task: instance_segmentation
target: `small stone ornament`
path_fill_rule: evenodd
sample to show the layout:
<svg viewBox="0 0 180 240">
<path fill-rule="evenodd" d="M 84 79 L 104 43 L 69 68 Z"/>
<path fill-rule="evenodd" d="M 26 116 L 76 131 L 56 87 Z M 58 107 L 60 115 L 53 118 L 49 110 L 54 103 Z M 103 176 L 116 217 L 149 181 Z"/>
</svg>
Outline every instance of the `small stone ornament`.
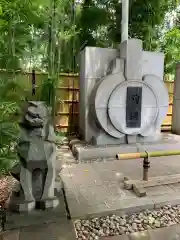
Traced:
<svg viewBox="0 0 180 240">
<path fill-rule="evenodd" d="M 56 207 L 59 203 L 58 198 L 54 195 L 55 185 L 55 168 L 56 152 L 55 137 L 54 128 L 51 122 L 51 112 L 44 102 L 38 101 L 28 101 L 23 110 L 23 115 L 22 120 L 19 125 L 20 125 L 20 136 L 19 141 L 17 145 L 17 153 L 21 164 L 15 166 L 11 172 L 14 177 L 20 182 L 20 190 L 16 194 L 14 200 L 10 203 L 9 207 L 13 210 L 21 212 L 30 212 L 35 209 L 43 209 L 52 208 Z"/>
</svg>

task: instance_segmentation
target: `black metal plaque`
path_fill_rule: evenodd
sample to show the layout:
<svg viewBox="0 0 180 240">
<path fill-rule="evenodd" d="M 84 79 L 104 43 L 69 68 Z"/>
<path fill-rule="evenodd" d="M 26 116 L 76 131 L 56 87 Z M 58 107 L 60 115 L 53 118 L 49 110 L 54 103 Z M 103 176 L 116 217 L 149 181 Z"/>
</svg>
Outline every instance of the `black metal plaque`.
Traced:
<svg viewBox="0 0 180 240">
<path fill-rule="evenodd" d="M 142 87 L 129 87 L 127 88 L 126 105 L 126 127 L 131 128 L 137 128 L 141 127 L 141 114 L 142 96 Z"/>
</svg>

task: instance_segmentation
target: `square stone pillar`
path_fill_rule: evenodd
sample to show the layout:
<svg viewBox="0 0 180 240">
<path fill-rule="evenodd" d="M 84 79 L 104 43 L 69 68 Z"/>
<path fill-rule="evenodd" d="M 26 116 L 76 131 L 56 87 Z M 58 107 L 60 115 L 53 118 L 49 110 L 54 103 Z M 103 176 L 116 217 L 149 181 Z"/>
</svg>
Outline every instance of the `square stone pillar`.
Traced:
<svg viewBox="0 0 180 240">
<path fill-rule="evenodd" d="M 180 135 L 180 64 L 179 62 L 176 66 L 176 70 L 174 86 L 174 94 L 173 101 L 172 118 L 172 132 L 175 134 Z"/>
</svg>

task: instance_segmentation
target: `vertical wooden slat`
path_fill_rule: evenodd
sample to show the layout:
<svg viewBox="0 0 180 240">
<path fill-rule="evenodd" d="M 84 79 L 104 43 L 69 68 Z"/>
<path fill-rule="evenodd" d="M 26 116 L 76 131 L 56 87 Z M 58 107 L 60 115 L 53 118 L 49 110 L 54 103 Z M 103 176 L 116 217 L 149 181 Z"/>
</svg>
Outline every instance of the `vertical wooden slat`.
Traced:
<svg viewBox="0 0 180 240">
<path fill-rule="evenodd" d="M 172 123 L 172 110 L 173 100 L 174 86 L 174 82 L 172 81 L 165 81 L 166 86 L 168 90 L 169 96 L 169 106 L 167 115 L 161 127 L 161 129 L 167 131 L 165 130 L 170 131 L 171 131 Z"/>
</svg>

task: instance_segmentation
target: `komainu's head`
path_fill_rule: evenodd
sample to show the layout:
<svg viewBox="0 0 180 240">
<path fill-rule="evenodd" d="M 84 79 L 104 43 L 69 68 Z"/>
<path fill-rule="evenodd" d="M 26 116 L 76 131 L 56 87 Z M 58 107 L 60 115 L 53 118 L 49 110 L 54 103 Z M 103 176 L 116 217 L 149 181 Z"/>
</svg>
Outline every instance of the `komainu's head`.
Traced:
<svg viewBox="0 0 180 240">
<path fill-rule="evenodd" d="M 50 116 L 50 112 L 47 106 L 44 102 L 40 101 L 28 101 L 23 110 L 23 118 L 21 123 L 20 124 L 27 128 L 43 128 L 46 124 Z"/>
</svg>

